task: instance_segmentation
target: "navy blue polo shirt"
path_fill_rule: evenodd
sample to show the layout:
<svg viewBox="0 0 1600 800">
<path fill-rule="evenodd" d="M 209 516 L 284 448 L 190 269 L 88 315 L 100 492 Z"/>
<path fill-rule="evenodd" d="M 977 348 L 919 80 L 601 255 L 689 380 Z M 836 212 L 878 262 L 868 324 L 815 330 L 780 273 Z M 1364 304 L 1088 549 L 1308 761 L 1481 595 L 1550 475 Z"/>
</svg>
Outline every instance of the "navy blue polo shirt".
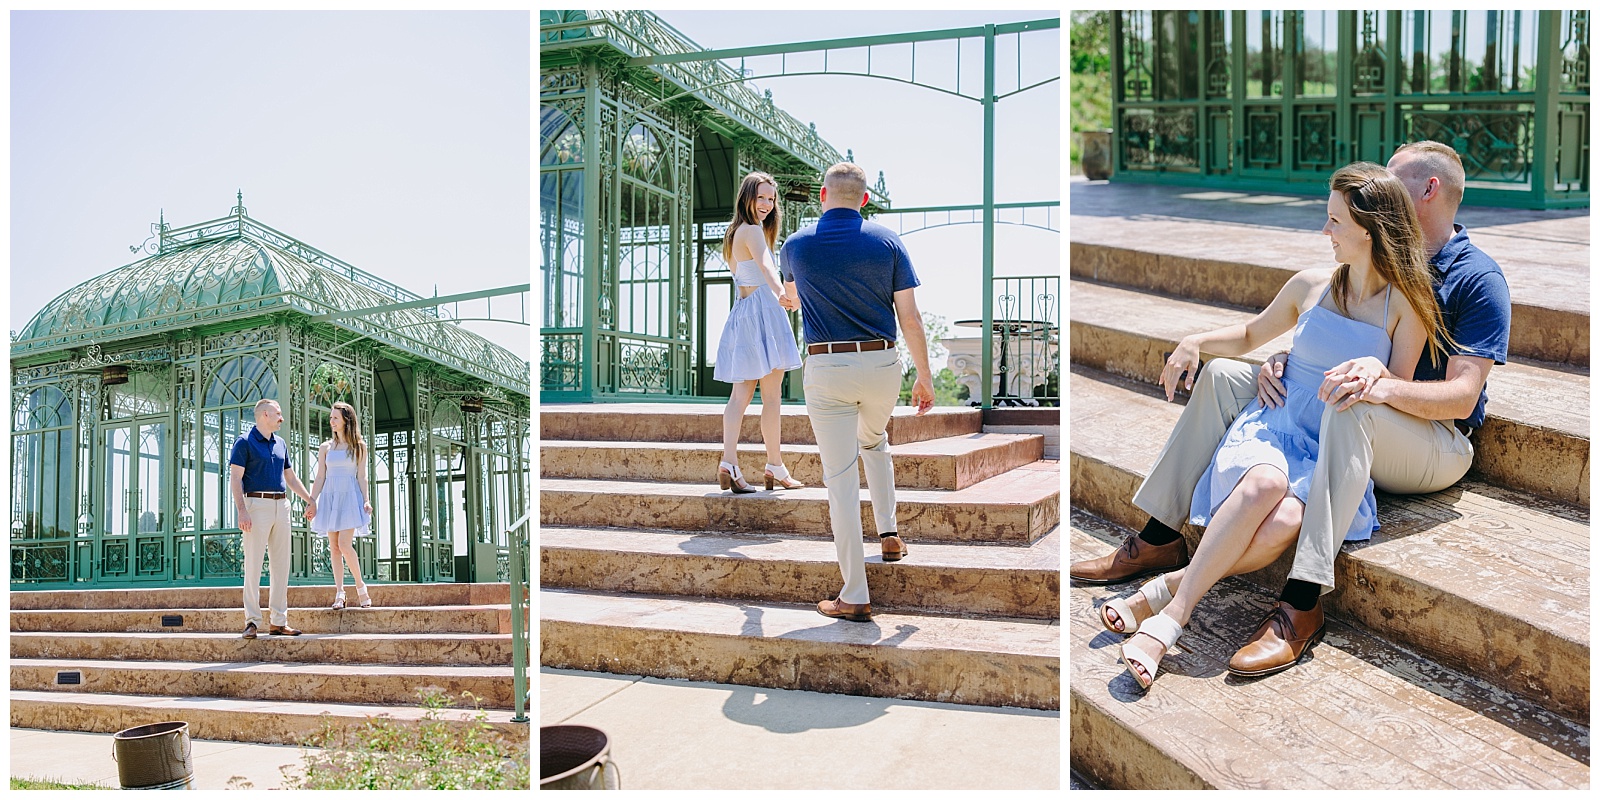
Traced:
<svg viewBox="0 0 1600 800">
<path fill-rule="evenodd" d="M 284 471 L 292 468 L 288 461 L 286 443 L 283 437 L 275 436 L 269 441 L 253 425 L 249 432 L 240 436 L 233 445 L 229 464 L 243 467 L 242 486 L 244 492 L 286 492 Z"/>
<path fill-rule="evenodd" d="M 866 220 L 854 209 L 837 208 L 826 211 L 818 222 L 791 235 L 779 251 L 784 280 L 796 283 L 802 314 L 804 340 L 808 343 L 884 340 L 896 341 L 897 327 L 893 298 L 895 292 L 920 285 L 908 254 L 896 233 L 883 226 Z"/>
<path fill-rule="evenodd" d="M 1509 289 L 1503 272 L 1495 261 L 1470 243 L 1464 227 L 1455 225 L 1455 234 L 1430 261 L 1435 273 L 1435 292 L 1442 311 L 1444 325 L 1457 345 L 1454 349 L 1447 346 L 1447 352 L 1490 359 L 1496 364 L 1504 364 L 1508 352 L 1511 312 Z M 1414 381 L 1442 381 L 1446 374 L 1445 363 L 1434 364 L 1426 347 L 1414 373 Z M 1486 385 L 1471 415 L 1463 421 L 1474 429 L 1482 427 L 1486 415 L 1487 391 Z"/>
</svg>

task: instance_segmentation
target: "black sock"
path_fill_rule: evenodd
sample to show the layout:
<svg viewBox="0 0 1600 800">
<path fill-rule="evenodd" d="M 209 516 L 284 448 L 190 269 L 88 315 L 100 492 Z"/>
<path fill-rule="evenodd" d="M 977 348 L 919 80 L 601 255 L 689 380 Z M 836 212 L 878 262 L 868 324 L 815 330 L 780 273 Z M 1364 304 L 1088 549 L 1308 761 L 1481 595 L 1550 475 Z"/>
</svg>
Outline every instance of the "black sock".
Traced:
<svg viewBox="0 0 1600 800">
<path fill-rule="evenodd" d="M 1166 545 L 1181 538 L 1181 534 L 1158 520 L 1152 517 L 1137 536 L 1149 544 L 1156 546 Z"/>
<path fill-rule="evenodd" d="M 887 531 L 879 534 L 880 540 L 887 537 L 896 537 L 898 536 L 897 532 L 893 531 Z"/>
<path fill-rule="evenodd" d="M 1290 604 L 1295 610 L 1304 612 L 1312 610 L 1315 606 L 1321 593 L 1321 588 L 1319 584 L 1296 579 L 1289 579 L 1286 584 L 1279 599 Z"/>
</svg>

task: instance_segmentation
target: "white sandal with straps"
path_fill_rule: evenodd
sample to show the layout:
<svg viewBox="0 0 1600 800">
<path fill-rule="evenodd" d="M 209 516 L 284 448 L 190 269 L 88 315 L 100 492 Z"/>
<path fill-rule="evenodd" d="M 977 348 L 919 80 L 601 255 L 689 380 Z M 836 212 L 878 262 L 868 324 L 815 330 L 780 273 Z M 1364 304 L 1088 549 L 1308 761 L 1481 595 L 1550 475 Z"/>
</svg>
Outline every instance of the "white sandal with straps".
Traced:
<svg viewBox="0 0 1600 800">
<path fill-rule="evenodd" d="M 1120 659 L 1142 690 L 1148 690 L 1155 680 L 1160 663 L 1168 648 L 1172 647 L 1183 633 L 1183 627 L 1172 618 L 1163 613 L 1154 615 L 1145 621 L 1139 632 L 1155 640 L 1162 645 L 1161 651 L 1153 658 L 1128 648 L 1132 638 L 1120 647 Z M 1140 668 L 1150 676 L 1149 681 L 1144 680 L 1139 673 Z"/>
<path fill-rule="evenodd" d="M 1127 635 L 1131 635 L 1139 631 L 1139 624 L 1129 603 L 1131 596 L 1107 600 L 1100 608 L 1100 620 L 1107 631 Z M 1172 595 L 1166 586 L 1166 575 L 1159 575 L 1143 584 L 1137 593 L 1145 598 L 1152 616 L 1161 612 L 1172 601 Z M 1121 631 L 1113 627 L 1106 614 L 1108 609 L 1116 612 L 1124 627 Z M 1134 623 L 1129 627 L 1130 622 Z"/>
<path fill-rule="evenodd" d="M 735 493 L 752 493 L 758 490 L 747 484 L 737 464 L 723 461 L 719 463 L 719 484 L 721 489 L 730 490 Z"/>
<path fill-rule="evenodd" d="M 804 483 L 792 479 L 790 473 L 781 462 L 777 465 L 767 464 L 764 471 L 765 485 L 766 490 L 770 491 L 774 489 L 775 483 L 785 489 L 794 489 L 806 487 Z"/>
</svg>

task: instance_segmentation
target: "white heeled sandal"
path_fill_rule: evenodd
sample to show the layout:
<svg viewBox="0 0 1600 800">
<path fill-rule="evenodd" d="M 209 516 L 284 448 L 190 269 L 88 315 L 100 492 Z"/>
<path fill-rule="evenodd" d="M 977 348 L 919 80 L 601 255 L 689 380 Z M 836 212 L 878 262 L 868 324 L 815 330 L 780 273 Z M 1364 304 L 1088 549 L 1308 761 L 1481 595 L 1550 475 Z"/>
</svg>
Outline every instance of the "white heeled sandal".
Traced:
<svg viewBox="0 0 1600 800">
<path fill-rule="evenodd" d="M 361 608 L 372 608 L 372 603 L 370 598 L 364 587 L 357 590 L 357 595 L 358 603 Z"/>
<path fill-rule="evenodd" d="M 1128 647 L 1134 640 L 1133 638 L 1120 647 L 1120 659 L 1142 690 L 1148 690 L 1156 678 L 1160 663 L 1167 650 L 1173 646 L 1183 633 L 1183 627 L 1172 618 L 1162 613 L 1148 618 L 1141 627 L 1139 633 L 1155 640 L 1162 645 L 1161 651 L 1152 658 Z M 1140 674 L 1141 669 L 1150 676 L 1147 682 Z"/>
<path fill-rule="evenodd" d="M 731 464 L 722 460 L 719 464 L 719 485 L 722 490 L 731 490 L 735 493 L 751 493 L 758 491 L 746 482 L 737 464 Z"/>
<path fill-rule="evenodd" d="M 343 610 L 346 606 L 346 597 L 342 588 L 336 592 L 336 595 L 330 609 L 337 610 Z"/>
<path fill-rule="evenodd" d="M 1130 635 L 1139 632 L 1139 624 L 1129 602 L 1133 598 L 1130 596 L 1122 598 L 1114 598 L 1107 601 L 1102 605 L 1099 614 L 1103 627 L 1109 632 Z M 1166 584 L 1166 576 L 1162 574 L 1143 584 L 1137 593 L 1145 598 L 1151 616 L 1158 614 L 1170 603 L 1173 598 Z M 1116 612 L 1124 628 L 1120 630 L 1114 628 L 1106 614 L 1108 609 Z"/>
<path fill-rule="evenodd" d="M 769 491 L 773 490 L 775 483 L 786 489 L 792 489 L 803 488 L 806 484 L 792 479 L 786 467 L 781 463 L 777 465 L 765 464 L 765 488 Z"/>
</svg>

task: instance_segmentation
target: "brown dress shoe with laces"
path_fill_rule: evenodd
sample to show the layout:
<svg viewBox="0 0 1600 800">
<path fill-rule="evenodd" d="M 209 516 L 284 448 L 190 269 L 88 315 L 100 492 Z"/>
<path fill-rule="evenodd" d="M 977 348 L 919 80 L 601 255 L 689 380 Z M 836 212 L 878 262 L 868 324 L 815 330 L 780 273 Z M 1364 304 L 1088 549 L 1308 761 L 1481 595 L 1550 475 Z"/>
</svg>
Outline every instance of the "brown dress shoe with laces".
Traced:
<svg viewBox="0 0 1600 800">
<path fill-rule="evenodd" d="M 269 627 L 269 634 L 275 636 L 279 635 L 294 636 L 301 635 L 302 631 L 290 627 L 286 625 L 282 626 L 274 625 Z"/>
<path fill-rule="evenodd" d="M 252 622 L 247 624 L 243 631 L 242 638 L 245 639 L 255 639 L 257 636 L 257 627 L 255 623 Z"/>
<path fill-rule="evenodd" d="M 1097 558 L 1070 564 L 1069 573 L 1072 580 L 1087 584 L 1108 584 L 1125 582 L 1149 575 L 1168 573 L 1187 566 L 1189 560 L 1186 541 L 1182 537 L 1165 545 L 1152 545 L 1133 533 L 1116 552 Z"/>
<path fill-rule="evenodd" d="M 1229 670 L 1232 674 L 1244 677 L 1259 677 L 1283 671 L 1295 666 L 1324 634 L 1325 628 L 1323 611 L 1320 601 L 1309 611 L 1298 611 L 1287 602 L 1279 600 L 1275 608 L 1246 644 L 1234 654 L 1229 663 Z"/>
<path fill-rule="evenodd" d="M 888 533 L 880 537 L 881 557 L 884 562 L 893 562 L 901 560 L 907 555 L 908 549 L 902 539 L 895 533 Z"/>
<path fill-rule="evenodd" d="M 820 601 L 817 608 L 822 615 L 834 618 L 840 618 L 853 621 L 870 621 L 872 610 L 870 603 L 864 604 L 857 604 L 843 603 L 836 599 Z"/>
</svg>

